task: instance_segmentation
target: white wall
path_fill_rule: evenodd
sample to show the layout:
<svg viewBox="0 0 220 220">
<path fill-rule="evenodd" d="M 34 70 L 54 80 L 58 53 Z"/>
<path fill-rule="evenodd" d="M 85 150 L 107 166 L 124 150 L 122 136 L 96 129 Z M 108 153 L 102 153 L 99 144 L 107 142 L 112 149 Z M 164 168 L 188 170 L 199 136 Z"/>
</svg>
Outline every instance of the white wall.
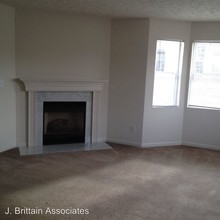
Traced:
<svg viewBox="0 0 220 220">
<path fill-rule="evenodd" d="M 90 16 L 84 16 L 52 12 L 21 10 L 16 10 L 16 68 L 17 78 L 27 77 L 30 78 L 39 78 L 90 80 L 108 80 L 109 75 L 110 37 L 111 26 L 110 19 L 101 18 Z M 26 126 L 27 122 L 26 118 L 27 112 L 26 97 L 26 93 L 22 89 L 18 87 L 17 92 L 17 137 L 18 145 L 25 145 L 27 137 L 26 134 L 27 128 Z M 100 94 L 99 119 L 98 138 L 100 141 L 106 139 L 107 123 L 108 84 Z"/>
<path fill-rule="evenodd" d="M 150 146 L 173 145 L 182 143 L 182 131 L 183 121 L 184 105 L 185 89 L 187 70 L 187 60 L 189 52 L 190 30 L 191 26 L 189 22 L 182 22 L 167 20 L 150 19 L 149 34 L 148 52 L 147 73 L 146 83 L 145 100 L 145 105 L 143 127 L 143 134 L 142 145 L 146 147 Z M 185 43 L 183 65 L 181 84 L 180 99 L 180 103 L 179 107 L 152 108 L 153 87 L 154 79 L 154 67 L 155 63 L 156 43 L 157 40 L 183 40 Z"/>
<path fill-rule="evenodd" d="M 110 20 L 96 17 L 79 16 L 68 14 L 52 12 L 31 11 L 21 10 L 16 10 L 16 69 L 18 77 L 26 77 L 65 78 L 94 79 L 108 79 L 109 65 L 110 28 Z"/>
<path fill-rule="evenodd" d="M 3 80 L 3 87 L 0 87 L 0 152 L 7 149 L 12 148 L 16 146 L 16 115 L 15 84 L 13 81 L 15 78 L 15 49 L 14 16 L 14 9 L 10 7 L 0 4 L 0 79 Z"/>
<path fill-rule="evenodd" d="M 206 147 L 212 148 L 216 148 L 220 149 L 220 111 L 216 110 L 199 109 L 193 108 L 186 108 L 185 111 L 184 116 L 183 139 L 183 143 L 188 145 Z M 191 41 L 198 40 L 220 40 L 220 22 L 194 22 L 192 24 Z"/>
<path fill-rule="evenodd" d="M 142 127 L 144 104 L 144 96 L 147 58 L 148 26 L 148 19 L 112 19 L 111 40 L 111 50 L 109 96 L 108 134 L 108 139 L 109 141 L 140 146 L 142 137 Z"/>
</svg>

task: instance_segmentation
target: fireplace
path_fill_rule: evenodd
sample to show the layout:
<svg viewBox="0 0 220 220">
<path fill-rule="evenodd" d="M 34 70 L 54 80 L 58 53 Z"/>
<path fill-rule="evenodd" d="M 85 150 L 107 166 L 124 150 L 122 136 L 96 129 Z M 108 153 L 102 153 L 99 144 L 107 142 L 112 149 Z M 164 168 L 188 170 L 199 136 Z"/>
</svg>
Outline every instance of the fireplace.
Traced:
<svg viewBox="0 0 220 220">
<path fill-rule="evenodd" d="M 74 143 L 85 143 L 85 129 L 86 107 L 86 102 L 62 102 L 44 102 L 43 105 L 43 145 L 61 144 Z"/>
<path fill-rule="evenodd" d="M 98 133 L 98 128 L 99 122 L 102 118 L 102 114 L 99 114 L 100 108 L 100 94 L 108 81 L 104 80 L 84 80 L 62 79 L 48 79 L 26 78 L 19 79 L 24 83 L 26 92 L 28 93 L 28 113 L 27 146 L 30 147 L 43 146 L 43 137 L 45 126 L 43 120 L 44 116 L 43 109 L 43 102 L 86 102 L 86 108 L 85 131 L 85 143 L 95 143 L 99 140 Z"/>
</svg>

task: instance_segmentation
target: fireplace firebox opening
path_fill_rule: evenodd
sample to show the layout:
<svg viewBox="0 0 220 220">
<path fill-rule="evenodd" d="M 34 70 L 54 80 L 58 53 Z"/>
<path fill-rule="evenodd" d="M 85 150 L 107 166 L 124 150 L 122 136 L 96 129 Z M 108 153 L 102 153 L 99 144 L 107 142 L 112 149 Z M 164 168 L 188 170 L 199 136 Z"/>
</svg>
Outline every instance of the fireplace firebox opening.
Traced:
<svg viewBox="0 0 220 220">
<path fill-rule="evenodd" d="M 86 106 L 86 102 L 44 102 L 43 105 L 43 145 L 65 144 L 74 143 L 85 143 L 85 136 Z"/>
</svg>

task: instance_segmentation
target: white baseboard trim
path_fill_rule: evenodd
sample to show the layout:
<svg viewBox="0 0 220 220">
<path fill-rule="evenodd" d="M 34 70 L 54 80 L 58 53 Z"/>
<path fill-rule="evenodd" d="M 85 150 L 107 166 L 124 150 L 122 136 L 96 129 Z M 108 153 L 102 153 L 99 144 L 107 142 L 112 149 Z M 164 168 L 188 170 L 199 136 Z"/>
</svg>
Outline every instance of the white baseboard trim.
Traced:
<svg viewBox="0 0 220 220">
<path fill-rule="evenodd" d="M 194 147 L 207 149 L 216 150 L 220 150 L 220 146 L 210 145 L 203 144 L 199 143 L 189 142 L 182 142 L 182 146 L 183 145 L 191 147 Z"/>
<path fill-rule="evenodd" d="M 158 147 L 169 146 L 173 146 L 182 145 L 182 142 L 180 141 L 178 142 L 162 142 L 148 143 L 144 143 L 140 146 L 144 148 L 153 147 Z"/>
<path fill-rule="evenodd" d="M 108 142 L 119 144 L 128 145 L 129 146 L 142 147 L 141 143 L 140 143 L 129 141 L 118 139 L 116 139 L 108 138 L 107 141 Z"/>
<path fill-rule="evenodd" d="M 132 146 L 140 147 L 145 148 L 154 147 L 158 147 L 175 146 L 183 145 L 185 146 L 201 148 L 215 150 L 220 150 L 220 146 L 208 145 L 199 143 L 189 142 L 180 142 L 182 141 L 174 142 L 163 142 L 145 143 L 140 143 L 134 142 L 118 139 L 116 139 L 108 138 L 107 141 L 110 142 L 118 144 L 122 144 Z"/>
<path fill-rule="evenodd" d="M 123 140 L 119 139 L 116 139 L 108 138 L 107 141 L 110 142 L 114 143 L 127 145 L 132 146 L 144 148 L 152 147 L 156 147 L 171 146 L 182 145 L 182 142 L 163 142 L 147 143 L 140 143 L 128 141 Z"/>
</svg>

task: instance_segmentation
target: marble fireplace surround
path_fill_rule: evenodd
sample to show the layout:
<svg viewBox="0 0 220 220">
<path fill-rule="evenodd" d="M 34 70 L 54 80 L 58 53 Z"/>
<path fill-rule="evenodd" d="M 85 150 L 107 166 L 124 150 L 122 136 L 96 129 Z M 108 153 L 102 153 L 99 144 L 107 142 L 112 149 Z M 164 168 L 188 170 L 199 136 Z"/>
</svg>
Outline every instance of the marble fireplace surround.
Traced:
<svg viewBox="0 0 220 220">
<path fill-rule="evenodd" d="M 42 146 L 42 129 L 43 101 L 87 101 L 86 118 L 86 143 L 96 143 L 97 141 L 98 114 L 99 98 L 100 93 L 103 89 L 104 85 L 108 82 L 104 80 L 89 80 L 85 81 L 75 80 L 59 80 L 39 79 L 21 78 L 20 80 L 24 83 L 25 89 L 28 93 L 28 147 Z"/>
</svg>

